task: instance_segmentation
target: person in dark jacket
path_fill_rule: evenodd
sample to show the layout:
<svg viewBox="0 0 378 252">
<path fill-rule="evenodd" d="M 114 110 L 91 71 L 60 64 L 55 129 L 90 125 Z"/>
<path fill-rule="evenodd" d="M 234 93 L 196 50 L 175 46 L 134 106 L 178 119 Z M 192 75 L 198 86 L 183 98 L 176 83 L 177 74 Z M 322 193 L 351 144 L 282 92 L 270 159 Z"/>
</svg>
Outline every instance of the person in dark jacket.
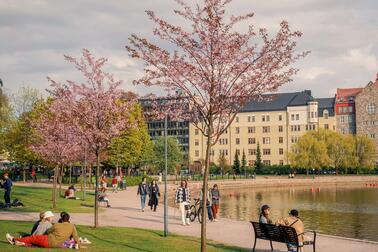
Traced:
<svg viewBox="0 0 378 252">
<path fill-rule="evenodd" d="M 137 195 L 140 195 L 141 201 L 141 209 L 143 213 L 144 211 L 146 200 L 147 195 L 149 191 L 148 185 L 147 183 L 147 179 L 144 177 L 141 183 L 139 184 L 138 188 Z"/>
<path fill-rule="evenodd" d="M 11 203 L 11 197 L 10 199 L 11 193 L 11 191 L 13 184 L 10 178 L 8 173 L 6 173 L 3 175 L 5 182 L 2 184 L 0 184 L 1 187 L 4 188 L 4 198 L 6 206 L 9 207 Z"/>
<path fill-rule="evenodd" d="M 154 212 L 156 212 L 156 208 L 158 204 L 159 196 L 160 198 L 160 193 L 159 188 L 155 180 L 153 180 L 150 185 L 149 190 L 149 201 L 148 205 L 149 205 L 152 211 L 152 208 Z"/>
</svg>

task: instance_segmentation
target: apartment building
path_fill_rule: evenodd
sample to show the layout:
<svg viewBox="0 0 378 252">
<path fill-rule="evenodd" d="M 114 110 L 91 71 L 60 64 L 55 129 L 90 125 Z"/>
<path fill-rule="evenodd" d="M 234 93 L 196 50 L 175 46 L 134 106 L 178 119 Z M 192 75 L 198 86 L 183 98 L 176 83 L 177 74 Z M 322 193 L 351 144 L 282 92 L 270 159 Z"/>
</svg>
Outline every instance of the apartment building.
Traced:
<svg viewBox="0 0 378 252">
<path fill-rule="evenodd" d="M 355 99 L 356 117 L 356 131 L 358 135 L 364 135 L 370 138 L 375 141 L 377 148 L 377 164 L 378 162 L 378 74 L 377 79 L 373 82 L 369 82 L 366 87 L 361 90 Z"/>
<path fill-rule="evenodd" d="M 245 152 L 248 164 L 253 165 L 256 158 L 257 143 L 259 144 L 262 156 L 263 163 L 266 165 L 280 165 L 287 164 L 288 162 L 286 153 L 290 150 L 292 145 L 298 141 L 299 137 L 308 131 L 322 128 L 335 129 L 336 125 L 334 113 L 334 98 L 314 99 L 311 95 L 311 91 L 306 90 L 301 92 L 272 94 L 264 95 L 262 100 L 249 102 L 238 114 L 228 130 L 222 135 L 217 143 L 211 150 L 211 162 L 218 163 L 219 157 L 223 154 L 231 165 L 234 159 L 235 153 L 241 157 L 243 151 Z M 204 138 L 194 126 L 190 123 L 189 130 L 189 156 L 191 162 L 201 162 L 205 159 L 206 143 Z"/>
<path fill-rule="evenodd" d="M 356 121 L 355 100 L 356 96 L 362 91 L 362 88 L 338 88 L 337 90 L 335 102 L 336 122 L 336 127 L 338 132 L 344 134 L 356 134 Z"/>
</svg>

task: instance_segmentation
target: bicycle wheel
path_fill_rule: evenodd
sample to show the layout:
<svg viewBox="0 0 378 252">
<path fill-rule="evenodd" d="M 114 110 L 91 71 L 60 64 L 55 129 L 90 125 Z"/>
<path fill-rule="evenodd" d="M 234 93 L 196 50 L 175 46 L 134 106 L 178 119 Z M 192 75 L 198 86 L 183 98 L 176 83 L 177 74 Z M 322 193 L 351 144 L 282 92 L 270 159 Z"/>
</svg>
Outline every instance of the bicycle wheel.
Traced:
<svg viewBox="0 0 378 252">
<path fill-rule="evenodd" d="M 190 211 L 189 218 L 191 222 L 194 222 L 197 216 L 196 209 L 194 205 L 193 204 L 190 208 Z"/>
<path fill-rule="evenodd" d="M 199 207 L 197 214 L 199 223 L 202 223 L 202 207 Z"/>
</svg>

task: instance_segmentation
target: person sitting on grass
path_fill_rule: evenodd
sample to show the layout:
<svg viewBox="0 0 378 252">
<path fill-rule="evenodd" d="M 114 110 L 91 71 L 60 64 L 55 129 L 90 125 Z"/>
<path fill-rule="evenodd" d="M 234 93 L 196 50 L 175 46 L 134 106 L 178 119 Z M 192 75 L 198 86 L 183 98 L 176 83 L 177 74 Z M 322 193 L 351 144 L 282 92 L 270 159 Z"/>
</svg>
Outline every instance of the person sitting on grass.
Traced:
<svg viewBox="0 0 378 252">
<path fill-rule="evenodd" d="M 60 248 L 64 246 L 64 242 L 70 239 L 71 235 L 76 243 L 76 248 L 78 248 L 79 241 L 79 237 L 77 232 L 75 226 L 69 222 L 70 218 L 69 214 L 66 213 L 62 215 L 62 223 L 58 223 L 54 224 L 52 228 L 49 230 L 47 235 L 34 235 L 21 238 L 15 238 L 8 233 L 6 234 L 6 238 L 10 244 L 18 246 L 36 246 L 46 248 Z"/>
<path fill-rule="evenodd" d="M 74 199 L 76 200 L 81 198 L 76 197 L 75 194 L 76 188 L 75 190 L 74 185 L 71 185 L 65 192 L 65 198 L 68 199 Z"/>
<path fill-rule="evenodd" d="M 304 233 L 304 226 L 303 222 L 298 218 L 299 214 L 297 210 L 293 209 L 289 212 L 289 217 L 287 217 L 278 219 L 275 224 L 278 225 L 293 227 L 296 231 L 298 238 L 299 251 L 303 251 Z M 295 251 L 294 248 L 293 244 L 288 243 L 290 244 L 287 244 L 288 250 L 289 251 Z"/>
<path fill-rule="evenodd" d="M 33 235 L 33 234 L 38 227 L 40 222 L 43 220 L 44 216 L 44 213 L 46 212 L 42 212 L 39 214 L 39 218 L 41 218 L 36 222 L 34 223 L 30 234 Z"/>
<path fill-rule="evenodd" d="M 272 224 L 272 219 L 271 221 L 269 214 L 270 216 L 270 207 L 268 205 L 264 205 L 261 207 L 261 211 L 259 219 L 259 223 L 268 224 Z"/>
<path fill-rule="evenodd" d="M 54 215 L 51 211 L 47 211 L 43 214 L 43 218 L 40 222 L 37 228 L 32 234 L 33 235 L 43 235 L 47 234 L 48 230 L 52 227 L 52 223 L 54 216 Z"/>
</svg>

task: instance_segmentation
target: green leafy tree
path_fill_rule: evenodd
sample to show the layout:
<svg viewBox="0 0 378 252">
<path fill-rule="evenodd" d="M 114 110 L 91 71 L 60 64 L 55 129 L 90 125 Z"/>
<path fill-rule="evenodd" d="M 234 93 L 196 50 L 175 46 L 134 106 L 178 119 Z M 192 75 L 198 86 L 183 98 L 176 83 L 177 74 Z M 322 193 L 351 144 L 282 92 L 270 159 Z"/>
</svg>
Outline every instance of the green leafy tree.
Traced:
<svg viewBox="0 0 378 252">
<path fill-rule="evenodd" d="M 356 174 L 360 173 L 360 169 L 363 168 L 371 169 L 375 166 L 376 150 L 376 146 L 373 140 L 363 135 L 356 135 L 358 136 L 353 136 L 354 140 L 354 167 L 356 170 Z"/>
<path fill-rule="evenodd" d="M 153 144 L 148 133 L 147 126 L 144 119 L 141 106 L 137 103 L 134 108 L 128 115 L 128 121 L 132 124 L 136 124 L 136 127 L 131 127 L 123 131 L 119 137 L 114 138 L 110 147 L 108 151 L 108 162 L 112 165 L 116 166 L 117 168 L 121 165 L 137 165 L 139 166 L 151 162 L 153 155 Z"/>
<path fill-rule="evenodd" d="M 7 95 L 3 92 L 2 88 L 0 88 L 0 154 L 5 157 L 6 155 L 5 156 L 4 136 L 4 132 L 9 124 L 10 119 L 11 107 L 10 109 L 9 99 Z"/>
<path fill-rule="evenodd" d="M 240 163 L 239 156 L 236 152 L 235 155 L 233 165 L 233 170 L 235 174 L 240 174 L 241 165 Z"/>
<path fill-rule="evenodd" d="M 168 161 L 168 173 L 173 174 L 177 174 L 178 169 L 183 159 L 183 155 L 179 146 L 177 138 L 173 137 L 168 137 L 167 141 Z M 163 170 L 165 166 L 165 138 L 163 137 L 158 137 L 154 142 L 153 151 L 154 149 L 154 157 L 155 163 L 160 172 L 161 171 Z"/>
<path fill-rule="evenodd" d="M 243 172 L 244 170 L 245 176 L 247 172 L 246 173 L 247 165 L 246 155 L 244 149 L 243 150 L 241 164 L 241 168 Z"/>
<path fill-rule="evenodd" d="M 306 170 L 307 175 L 310 169 L 316 169 L 318 170 L 323 167 L 327 167 L 330 165 L 330 161 L 327 150 L 327 146 L 325 141 L 320 140 L 320 134 L 315 131 L 310 131 L 305 134 L 299 138 L 298 142 L 292 146 L 292 150 L 289 155 L 290 164 L 294 167 L 307 169 Z"/>
<path fill-rule="evenodd" d="M 261 173 L 263 166 L 261 156 L 261 152 L 259 143 L 257 143 L 256 155 L 256 159 L 254 164 L 255 172 L 257 173 Z"/>
<path fill-rule="evenodd" d="M 221 170 L 222 177 L 225 173 L 229 172 L 230 168 L 229 163 L 228 165 L 228 161 L 223 152 L 219 155 L 218 159 L 218 163 L 219 167 Z"/>
</svg>

